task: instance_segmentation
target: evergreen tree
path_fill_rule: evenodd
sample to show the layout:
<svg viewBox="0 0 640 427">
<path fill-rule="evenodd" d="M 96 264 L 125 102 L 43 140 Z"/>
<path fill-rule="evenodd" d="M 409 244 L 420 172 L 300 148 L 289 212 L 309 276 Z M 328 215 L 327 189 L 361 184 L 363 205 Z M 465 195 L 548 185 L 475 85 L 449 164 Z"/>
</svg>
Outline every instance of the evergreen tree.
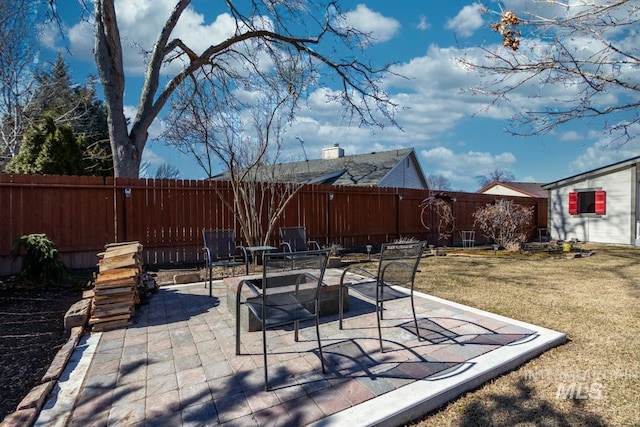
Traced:
<svg viewBox="0 0 640 427">
<path fill-rule="evenodd" d="M 12 173 L 37 174 L 86 175 L 87 162 L 83 155 L 84 138 L 76 138 L 73 131 L 69 125 L 57 126 L 51 116 L 47 115 L 39 122 L 25 132 L 19 153 L 8 163 L 7 172 Z"/>
<path fill-rule="evenodd" d="M 68 141 L 70 137 L 65 134 L 69 129 L 77 140 L 69 146 L 80 147 L 82 160 L 81 164 L 84 169 L 73 174 L 86 175 L 113 176 L 113 163 L 107 125 L 107 112 L 103 102 L 96 99 L 95 76 L 90 76 L 87 84 L 84 86 L 73 83 L 69 70 L 62 57 L 59 55 L 51 70 L 38 72 L 35 77 L 37 88 L 34 98 L 25 112 L 26 116 L 33 122 L 39 122 L 43 117 L 47 116 L 53 119 L 54 125 L 63 133 L 53 140 Z M 69 165 L 63 171 L 37 173 L 68 173 L 76 168 Z M 32 166 L 37 170 L 43 171 L 42 166 Z M 54 160 L 53 164 L 60 165 L 65 163 Z M 27 151 L 33 150 L 30 146 Z M 17 161 L 22 164 L 22 159 Z M 23 143 L 27 142 L 25 137 Z"/>
</svg>

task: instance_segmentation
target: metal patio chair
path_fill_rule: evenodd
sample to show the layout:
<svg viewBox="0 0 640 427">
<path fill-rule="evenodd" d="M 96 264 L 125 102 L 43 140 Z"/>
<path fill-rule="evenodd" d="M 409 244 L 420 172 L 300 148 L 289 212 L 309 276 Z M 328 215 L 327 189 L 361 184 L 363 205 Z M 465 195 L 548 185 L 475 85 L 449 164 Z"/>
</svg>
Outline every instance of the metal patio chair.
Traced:
<svg viewBox="0 0 640 427">
<path fill-rule="evenodd" d="M 209 293 L 212 297 L 212 271 L 214 266 L 227 268 L 231 268 L 231 274 L 234 275 L 234 267 L 239 266 L 246 266 L 247 258 L 246 252 L 242 246 L 236 246 L 235 239 L 235 231 L 232 229 L 202 229 L 204 243 L 204 247 L 206 266 L 208 270 L 208 277 Z"/>
<path fill-rule="evenodd" d="M 473 248 L 475 245 L 475 231 L 473 230 L 465 230 L 461 231 L 461 237 L 463 248 Z"/>
<path fill-rule="evenodd" d="M 236 320 L 236 354 L 240 356 L 241 305 L 245 306 L 261 324 L 264 364 L 265 390 L 269 390 L 268 368 L 267 359 L 268 343 L 267 330 L 293 324 L 294 328 L 295 340 L 298 341 L 299 322 L 315 320 L 315 325 L 319 354 L 324 374 L 325 370 L 319 327 L 319 301 L 322 283 L 328 258 L 328 250 L 292 253 L 264 253 L 263 272 L 261 279 L 244 280 L 238 285 L 235 308 Z M 243 288 L 250 290 L 243 296 Z"/>
<path fill-rule="evenodd" d="M 416 334 L 420 338 L 414 302 L 414 279 L 424 250 L 425 242 L 412 242 L 408 243 L 386 243 L 382 245 L 376 274 L 357 266 L 350 266 L 345 269 L 341 277 L 339 292 L 339 329 L 343 329 L 343 293 L 347 288 L 376 303 L 376 316 L 380 347 L 380 351 L 383 352 L 381 325 L 383 319 L 384 303 L 388 301 L 404 298 L 410 298 Z M 350 283 L 345 281 L 346 273 L 354 273 L 372 280 Z"/>
<path fill-rule="evenodd" d="M 280 227 L 280 233 L 281 243 L 284 251 L 295 252 L 313 250 L 320 250 L 321 248 L 317 241 L 307 240 L 307 236 L 306 227 L 296 226 L 298 227 Z"/>
</svg>

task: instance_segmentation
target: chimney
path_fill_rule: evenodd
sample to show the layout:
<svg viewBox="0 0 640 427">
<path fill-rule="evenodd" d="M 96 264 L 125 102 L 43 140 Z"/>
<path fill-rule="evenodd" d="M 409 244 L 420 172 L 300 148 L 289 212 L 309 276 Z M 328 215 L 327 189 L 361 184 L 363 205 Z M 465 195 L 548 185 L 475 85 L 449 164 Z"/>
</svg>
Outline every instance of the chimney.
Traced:
<svg viewBox="0 0 640 427">
<path fill-rule="evenodd" d="M 337 158 L 344 157 L 344 149 L 340 148 L 339 144 L 335 143 L 332 147 L 323 148 L 322 153 L 322 159 L 333 159 Z"/>
</svg>

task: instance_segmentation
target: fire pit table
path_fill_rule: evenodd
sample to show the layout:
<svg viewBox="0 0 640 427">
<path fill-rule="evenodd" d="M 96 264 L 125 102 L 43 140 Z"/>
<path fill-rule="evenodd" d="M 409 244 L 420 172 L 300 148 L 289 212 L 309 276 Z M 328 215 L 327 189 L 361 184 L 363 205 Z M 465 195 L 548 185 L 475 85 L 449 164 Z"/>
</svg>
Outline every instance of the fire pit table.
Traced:
<svg viewBox="0 0 640 427">
<path fill-rule="evenodd" d="M 337 314 L 339 309 L 339 286 L 340 280 L 343 270 L 336 268 L 327 268 L 324 275 L 323 282 L 326 286 L 321 286 L 320 305 L 320 316 Z M 259 289 L 261 288 L 262 274 L 228 277 L 223 279 L 226 290 L 227 302 L 227 306 L 230 312 L 235 316 L 236 301 L 238 285 L 244 280 L 250 280 Z M 241 327 L 247 331 L 256 331 L 261 330 L 261 324 L 243 303 L 240 308 Z M 294 274 L 290 271 L 284 271 L 278 274 L 282 277 L 282 292 L 289 292 L 291 283 L 298 274 Z M 368 280 L 360 276 L 349 272 L 345 278 L 345 282 L 353 283 L 359 281 Z M 348 311 L 349 307 L 348 300 L 348 289 L 345 287 L 343 296 L 344 306 L 344 310 Z M 256 295 L 250 292 L 246 287 L 243 291 L 243 297 L 256 298 Z M 308 270 L 309 273 L 317 275 L 319 271 Z M 270 292 L 275 291 L 270 286 Z"/>
</svg>

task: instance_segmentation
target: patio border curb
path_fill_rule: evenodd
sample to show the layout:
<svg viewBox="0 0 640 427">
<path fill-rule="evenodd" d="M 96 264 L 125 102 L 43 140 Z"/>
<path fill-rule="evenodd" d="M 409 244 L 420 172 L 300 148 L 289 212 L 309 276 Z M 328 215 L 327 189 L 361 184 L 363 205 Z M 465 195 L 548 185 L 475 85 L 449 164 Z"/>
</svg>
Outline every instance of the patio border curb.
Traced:
<svg viewBox="0 0 640 427">
<path fill-rule="evenodd" d="M 548 350 L 566 343 L 566 335 L 552 330 L 439 298 L 415 291 L 415 296 L 443 303 L 481 315 L 535 331 L 534 338 L 528 337 L 479 356 L 457 366 L 439 373 L 434 376 L 405 386 L 309 424 L 309 426 L 320 427 L 349 425 L 354 426 L 393 426 L 402 425 L 425 415 L 443 406 L 463 394 L 480 386 L 489 380 L 511 371 Z M 529 347 L 524 354 L 521 349 Z M 485 369 L 477 368 L 484 365 Z"/>
</svg>

